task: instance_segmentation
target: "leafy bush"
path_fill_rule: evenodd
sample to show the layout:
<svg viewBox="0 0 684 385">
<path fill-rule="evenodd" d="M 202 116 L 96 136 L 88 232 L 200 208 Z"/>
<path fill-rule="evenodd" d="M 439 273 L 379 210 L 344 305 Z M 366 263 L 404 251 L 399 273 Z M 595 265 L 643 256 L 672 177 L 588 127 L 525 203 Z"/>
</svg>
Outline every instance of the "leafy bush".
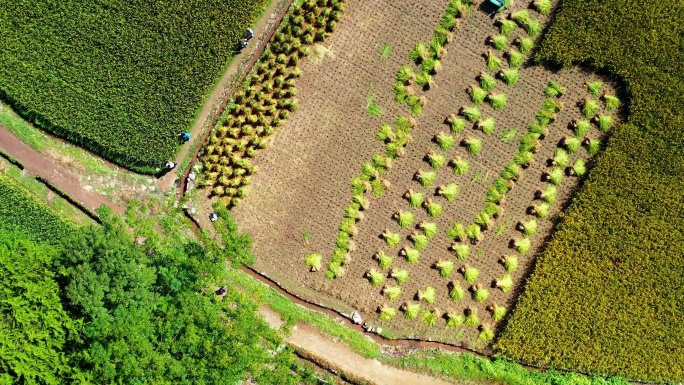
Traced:
<svg viewBox="0 0 684 385">
<path fill-rule="evenodd" d="M 398 286 L 384 286 L 382 290 L 382 294 L 388 297 L 388 299 L 392 300 L 393 301 L 397 299 L 401 296 L 401 288 Z"/>
<path fill-rule="evenodd" d="M 435 297 L 436 293 L 435 289 L 431 286 L 427 286 L 425 290 L 419 291 L 417 295 L 419 300 L 423 300 L 427 303 L 429 304 L 433 304 L 434 303 L 436 298 Z"/>
<path fill-rule="evenodd" d="M 423 194 L 419 192 L 415 192 L 411 190 L 409 190 L 404 194 L 404 198 L 408 200 L 411 207 L 416 208 L 421 206 L 424 200 L 424 198 Z"/>
<path fill-rule="evenodd" d="M 389 247 L 391 247 L 395 246 L 401 242 L 401 238 L 400 234 L 396 233 L 393 233 L 388 230 L 385 230 L 381 235 L 381 236 L 385 241 Z"/>
<path fill-rule="evenodd" d="M 3 376 L 8 383 L 32 382 L 62 384 L 64 375 L 72 375 L 76 372 L 64 356 L 65 344 L 67 347 L 69 334 L 78 334 L 78 327 L 65 310 L 59 296 L 60 287 L 55 280 L 55 274 L 51 268 L 57 250 L 47 245 L 35 245 L 23 234 L 0 229 L 0 299 L 2 305 L 0 315 L 3 325 L 3 353 L 0 359 L 0 364 L 4 369 Z M 22 377 L 33 381 L 21 381 Z"/>
<path fill-rule="evenodd" d="M 450 161 L 450 165 L 453 167 L 453 171 L 455 175 L 462 175 L 466 173 L 468 171 L 469 167 L 469 163 L 459 157 L 455 157 Z"/>
<path fill-rule="evenodd" d="M 310 267 L 310 270 L 314 272 L 320 270 L 321 265 L 322 255 L 317 253 L 313 253 L 309 255 L 305 258 L 305 262 L 308 267 Z"/>
<path fill-rule="evenodd" d="M 396 309 L 388 306 L 387 305 L 383 305 L 379 310 L 380 314 L 379 316 L 380 320 L 388 322 L 389 321 L 393 319 L 396 315 Z"/>
<path fill-rule="evenodd" d="M 460 285 L 457 281 L 451 281 L 448 286 L 449 288 L 449 294 L 450 298 L 454 301 L 459 301 L 465 298 L 465 291 Z"/>
<path fill-rule="evenodd" d="M 593 97 L 598 97 L 600 94 L 600 90 L 603 86 L 603 82 L 599 81 L 595 81 L 593 82 L 589 82 L 585 84 L 587 88 L 591 95 L 595 96 Z"/>
<path fill-rule="evenodd" d="M 477 129 L 481 129 L 483 133 L 487 135 L 491 135 L 495 130 L 495 119 L 492 117 L 488 117 L 477 121 L 475 125 Z"/>
<path fill-rule="evenodd" d="M 423 206 L 427 211 L 430 217 L 437 217 L 441 215 L 443 211 L 443 209 L 441 205 L 432 201 L 432 200 L 428 198 L 423 204 Z"/>
<path fill-rule="evenodd" d="M 485 72 L 481 72 L 478 76 L 480 86 L 484 91 L 488 92 L 495 88 L 495 87 L 497 83 L 495 77 L 494 77 L 489 74 Z"/>
<path fill-rule="evenodd" d="M 479 139 L 471 137 L 464 139 L 463 143 L 464 143 L 467 149 L 470 154 L 474 155 L 478 154 L 481 151 L 482 147 L 482 141 Z"/>
<path fill-rule="evenodd" d="M 494 36 L 490 36 L 488 39 L 489 43 L 497 50 L 501 51 L 505 50 L 508 46 L 508 40 L 506 36 L 500 35 L 496 35 Z"/>
<path fill-rule="evenodd" d="M 418 228 L 422 230 L 424 235 L 428 237 L 429 238 L 433 238 L 437 233 L 437 224 L 433 222 L 421 221 L 423 222 L 419 223 Z"/>
<path fill-rule="evenodd" d="M 404 315 L 406 319 L 412 320 L 417 318 L 420 312 L 420 304 L 418 303 L 404 303 L 406 304 L 402 305 L 401 310 L 404 311 Z"/>
<path fill-rule="evenodd" d="M 378 263 L 380 268 L 384 270 L 385 270 L 389 269 L 393 261 L 393 258 L 382 251 L 378 251 L 373 257 Z"/>
<path fill-rule="evenodd" d="M 0 173 L 0 228 L 12 231 L 20 232 L 32 241 L 56 244 L 68 235 L 76 230 L 75 224 L 68 220 L 61 217 L 36 196 L 5 174 Z"/>
<path fill-rule="evenodd" d="M 490 49 L 486 54 L 485 56 L 486 64 L 488 70 L 493 71 L 497 69 L 501 66 L 502 62 L 500 58 L 498 58 Z"/>
<path fill-rule="evenodd" d="M 476 302 L 483 302 L 487 300 L 489 298 L 490 294 L 489 290 L 485 288 L 478 285 L 474 285 L 472 288 L 473 294 L 473 300 Z"/>
<path fill-rule="evenodd" d="M 445 260 L 438 260 L 434 265 L 434 267 L 440 271 L 440 276 L 444 278 L 446 278 L 450 277 L 453 273 L 454 269 L 454 265 L 453 261 Z"/>
<path fill-rule="evenodd" d="M 504 265 L 504 267 L 508 272 L 512 272 L 516 270 L 518 266 L 518 257 L 514 255 L 511 255 L 500 258 L 500 262 Z"/>
<path fill-rule="evenodd" d="M 455 143 L 455 140 L 453 136 L 445 133 L 441 133 L 437 135 L 436 135 L 434 139 L 438 144 L 440 148 L 441 149 L 445 151 L 451 148 L 452 148 Z"/>
<path fill-rule="evenodd" d="M 552 6 L 551 1 L 549 0 L 533 0 L 533 4 L 536 10 L 543 15 L 546 15 L 550 13 Z"/>
<path fill-rule="evenodd" d="M 463 224 L 459 222 L 455 222 L 447 231 L 447 237 L 453 239 L 461 241 L 465 241 L 466 237 L 465 228 Z"/>
<path fill-rule="evenodd" d="M 413 264 L 417 263 L 420 257 L 420 254 L 419 250 L 411 248 L 405 247 L 400 250 L 400 256 L 404 257 L 408 260 L 407 261 L 409 264 Z M 427 239 L 427 237 L 424 238 Z"/>
<path fill-rule="evenodd" d="M 521 66 L 525 61 L 525 57 L 523 53 L 513 50 L 509 50 L 506 55 L 508 62 L 509 66 L 511 69 L 515 69 Z"/>
<path fill-rule="evenodd" d="M 499 71 L 499 75 L 504 81 L 504 83 L 510 86 L 516 85 L 519 79 L 519 74 L 518 70 L 514 69 L 509 69 L 507 70 L 503 70 Z"/>
<path fill-rule="evenodd" d="M 489 102 L 494 110 L 499 110 L 504 108 L 507 103 L 508 99 L 506 95 L 504 94 L 496 94 L 490 93 L 487 98 Z"/>
<path fill-rule="evenodd" d="M 414 220 L 414 215 L 412 212 L 406 211 L 400 211 L 393 214 L 392 218 L 397 221 L 397 223 L 401 226 L 399 227 L 405 228 L 410 227 Z"/>
<path fill-rule="evenodd" d="M 560 86 L 559 84 L 553 81 L 549 81 L 544 91 L 547 96 L 552 97 L 560 96 L 564 94 L 565 92 L 565 87 Z"/>
<path fill-rule="evenodd" d="M 510 274 L 506 274 L 500 278 L 496 280 L 496 287 L 500 289 L 505 293 L 507 293 L 513 286 L 513 282 L 512 278 Z"/>
<path fill-rule="evenodd" d="M 370 282 L 372 286 L 377 286 L 381 285 L 384 281 L 385 278 L 384 274 L 373 269 L 369 269 L 364 275 L 369 281 Z"/>
<path fill-rule="evenodd" d="M 439 169 L 443 167 L 446 163 L 446 159 L 444 155 L 435 152 L 431 152 L 425 155 L 425 157 L 430 164 L 432 168 L 437 169 Z"/>
<path fill-rule="evenodd" d="M 420 185 L 424 187 L 428 187 L 432 185 L 433 184 L 436 177 L 436 172 L 432 171 L 425 172 L 421 170 L 419 170 L 414 174 L 414 178 L 419 181 Z"/>
<path fill-rule="evenodd" d="M 467 283 L 471 283 L 471 284 L 475 282 L 479 276 L 479 271 L 477 268 L 467 265 L 463 265 L 459 270 L 459 271 L 462 275 L 463 273 L 464 279 Z"/>
<path fill-rule="evenodd" d="M 427 326 L 431 327 L 435 325 L 440 316 L 440 313 L 438 309 L 434 309 L 430 311 L 427 311 L 429 310 L 424 311 L 422 317 L 424 322 Z"/>
<path fill-rule="evenodd" d="M 396 280 L 397 284 L 401 285 L 407 282 L 409 277 L 409 271 L 404 269 L 398 270 L 392 269 L 390 273 L 391 277 Z"/>
<path fill-rule="evenodd" d="M 471 85 L 468 89 L 469 95 L 470 93 L 471 100 L 473 104 L 478 105 L 483 103 L 487 96 L 487 91 L 479 87 Z"/>
<path fill-rule="evenodd" d="M 458 193 L 459 189 L 457 184 L 455 183 L 451 183 L 443 186 L 439 186 L 437 190 L 437 194 L 444 197 L 447 201 L 451 202 L 454 201 Z"/>
</svg>

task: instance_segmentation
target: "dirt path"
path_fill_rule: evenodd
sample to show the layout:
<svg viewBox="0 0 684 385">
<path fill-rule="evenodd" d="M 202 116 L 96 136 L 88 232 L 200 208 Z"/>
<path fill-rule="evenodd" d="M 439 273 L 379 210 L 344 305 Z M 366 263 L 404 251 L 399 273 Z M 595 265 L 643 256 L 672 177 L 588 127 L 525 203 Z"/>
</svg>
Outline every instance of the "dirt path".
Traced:
<svg viewBox="0 0 684 385">
<path fill-rule="evenodd" d="M 224 108 L 220 108 L 224 104 L 226 97 L 233 91 L 226 89 L 232 85 L 235 75 L 242 71 L 241 80 L 260 55 L 278 23 L 273 23 L 280 20 L 283 14 L 289 7 L 291 0 L 273 0 L 253 29 L 255 34 L 247 48 L 242 50 L 233 60 L 214 87 L 210 97 L 206 99 L 202 109 L 190 132 L 192 141 L 183 146 L 175 161 L 180 165 L 188 154 L 193 144 L 199 141 L 200 145 L 204 135 Z M 166 174 L 157 181 L 157 187 L 164 190 L 169 189 L 177 180 L 176 173 L 171 172 Z M 287 4 L 281 12 L 277 12 L 285 1 Z M 184 176 L 188 173 L 184 172 Z"/>
<path fill-rule="evenodd" d="M 302 323 L 297 323 L 292 329 L 290 335 L 286 337 L 286 342 L 301 355 L 323 367 L 343 373 L 345 378 L 359 382 L 374 384 L 412 385 L 423 384 L 446 385 L 450 383 L 421 374 L 392 367 L 375 360 L 362 357 L 341 344 L 332 341 L 310 326 Z M 278 329 L 284 324 L 279 315 L 268 307 L 262 307 L 260 311 L 266 321 L 272 328 Z"/>
<path fill-rule="evenodd" d="M 106 205 L 113 209 L 115 213 L 122 214 L 126 208 L 119 204 L 114 203 L 105 196 L 97 193 L 93 191 L 92 187 L 82 184 L 80 176 L 58 163 L 49 159 L 29 146 L 11 133 L 6 127 L 0 125 L 0 150 L 20 161 L 26 170 L 43 178 L 50 184 L 63 192 L 75 201 L 80 203 L 83 206 L 93 211 L 102 205 Z"/>
</svg>

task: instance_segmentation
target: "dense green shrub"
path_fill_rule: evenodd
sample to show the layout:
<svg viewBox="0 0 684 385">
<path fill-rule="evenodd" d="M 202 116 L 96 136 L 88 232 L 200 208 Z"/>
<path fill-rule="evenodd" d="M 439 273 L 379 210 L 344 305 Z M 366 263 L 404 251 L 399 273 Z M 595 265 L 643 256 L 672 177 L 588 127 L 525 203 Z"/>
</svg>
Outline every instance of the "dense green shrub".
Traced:
<svg viewBox="0 0 684 385">
<path fill-rule="evenodd" d="M 22 232 L 32 241 L 56 244 L 75 229 L 75 225 L 67 220 L 62 218 L 37 197 L 9 177 L 0 172 L 0 228 Z"/>
<path fill-rule="evenodd" d="M 5 383 L 28 383 L 59 384 L 72 372 L 66 356 L 62 352 L 68 336 L 76 331 L 76 325 L 64 310 L 58 294 L 60 289 L 54 279 L 54 274 L 51 270 L 52 260 L 57 253 L 53 247 L 46 245 L 36 245 L 24 238 L 23 234 L 0 229 L 0 324 L 2 328 L 0 335 L 0 365 L 3 369 L 0 378 Z"/>
<path fill-rule="evenodd" d="M 68 0 L 56 2 L 13 1 L 0 7 L 0 30 L 3 37 L 3 48 L 0 52 L 0 94 L 9 100 L 21 114 L 53 133 L 71 140 L 124 166 L 138 171 L 151 172 L 173 156 L 178 145 L 178 134 L 192 123 L 203 98 L 234 52 L 241 36 L 266 5 L 266 0 L 251 0 L 163 2 L 134 1 L 123 3 L 111 0 L 84 3 L 80 1 Z"/>
</svg>

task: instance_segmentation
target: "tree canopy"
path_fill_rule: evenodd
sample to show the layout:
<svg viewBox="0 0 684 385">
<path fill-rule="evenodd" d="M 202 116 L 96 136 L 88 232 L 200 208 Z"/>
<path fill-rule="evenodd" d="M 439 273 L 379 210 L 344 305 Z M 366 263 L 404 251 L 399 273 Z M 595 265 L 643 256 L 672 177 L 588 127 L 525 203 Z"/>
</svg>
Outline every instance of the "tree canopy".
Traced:
<svg viewBox="0 0 684 385">
<path fill-rule="evenodd" d="M 103 226 L 80 227 L 56 246 L 35 245 L 15 233 L 0 232 L 0 362 L 0 383 L 163 384 L 225 384 L 238 383 L 249 378 L 265 384 L 294 384 L 302 380 L 294 369 L 291 351 L 285 347 L 276 331 L 269 328 L 257 313 L 257 306 L 248 295 L 230 287 L 222 298 L 213 291 L 225 279 L 227 255 L 239 251 L 248 255 L 248 239 L 226 233 L 222 241 L 232 243 L 219 246 L 208 240 L 197 241 L 177 236 L 152 235 L 155 224 L 140 226 L 149 236 L 134 240 L 123 222 L 102 210 Z"/>
<path fill-rule="evenodd" d="M 34 244 L 22 234 L 0 229 L 0 383 L 4 384 L 19 381 L 29 384 L 33 383 L 56 384 L 61 383 L 61 378 L 70 371 L 66 358 L 62 350 L 68 337 L 74 330 L 74 324 L 63 308 L 58 294 L 59 290 L 49 265 L 57 253 L 51 246 Z"/>
</svg>

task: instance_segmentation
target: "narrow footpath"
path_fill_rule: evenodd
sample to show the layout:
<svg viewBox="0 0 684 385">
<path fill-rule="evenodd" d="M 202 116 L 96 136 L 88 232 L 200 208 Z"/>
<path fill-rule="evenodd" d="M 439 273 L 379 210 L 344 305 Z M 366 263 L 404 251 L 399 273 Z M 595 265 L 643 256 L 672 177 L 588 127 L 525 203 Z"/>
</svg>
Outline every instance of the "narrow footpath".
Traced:
<svg viewBox="0 0 684 385">
<path fill-rule="evenodd" d="M 232 90 L 228 89 L 237 73 L 243 71 L 240 75 L 240 79 L 244 78 L 263 51 L 285 13 L 293 0 L 272 0 L 269 6 L 253 28 L 255 36 L 246 48 L 233 57 L 232 61 L 221 77 L 216 83 L 209 97 L 205 100 L 201 110 L 190 132 L 191 136 L 191 142 L 187 143 L 182 147 L 175 160 L 180 165 L 188 154 L 194 143 L 201 145 L 207 133 L 212 127 L 214 122 L 222 111 L 228 95 L 232 94 Z M 176 173 L 170 171 L 157 181 L 157 187 L 163 190 L 168 190 L 176 181 Z M 280 13 L 276 13 L 283 2 L 288 1 Z M 184 170 L 184 177 L 187 176 L 187 170 Z M 238 80 L 237 84 L 242 83 Z"/>
<path fill-rule="evenodd" d="M 381 385 L 450 385 L 446 382 L 426 375 L 400 369 L 384 364 L 377 360 L 365 358 L 355 353 L 342 344 L 334 342 L 311 326 L 298 322 L 291 330 L 290 334 L 284 340 L 301 356 L 314 362 L 323 367 L 332 369 L 342 374 L 342 377 L 357 382 Z M 283 324 L 279 314 L 264 305 L 260 311 L 269 325 L 275 329 L 280 329 Z"/>
<path fill-rule="evenodd" d="M 21 163 L 28 172 L 39 176 L 56 188 L 67 195 L 74 200 L 90 210 L 94 211 L 102 205 L 108 205 L 116 214 L 123 214 L 125 210 L 124 206 L 113 202 L 105 196 L 93 191 L 92 187 L 82 184 L 80 176 L 58 163 L 49 159 L 29 146 L 11 133 L 6 127 L 0 125 L 0 150 L 13 157 Z"/>
</svg>

